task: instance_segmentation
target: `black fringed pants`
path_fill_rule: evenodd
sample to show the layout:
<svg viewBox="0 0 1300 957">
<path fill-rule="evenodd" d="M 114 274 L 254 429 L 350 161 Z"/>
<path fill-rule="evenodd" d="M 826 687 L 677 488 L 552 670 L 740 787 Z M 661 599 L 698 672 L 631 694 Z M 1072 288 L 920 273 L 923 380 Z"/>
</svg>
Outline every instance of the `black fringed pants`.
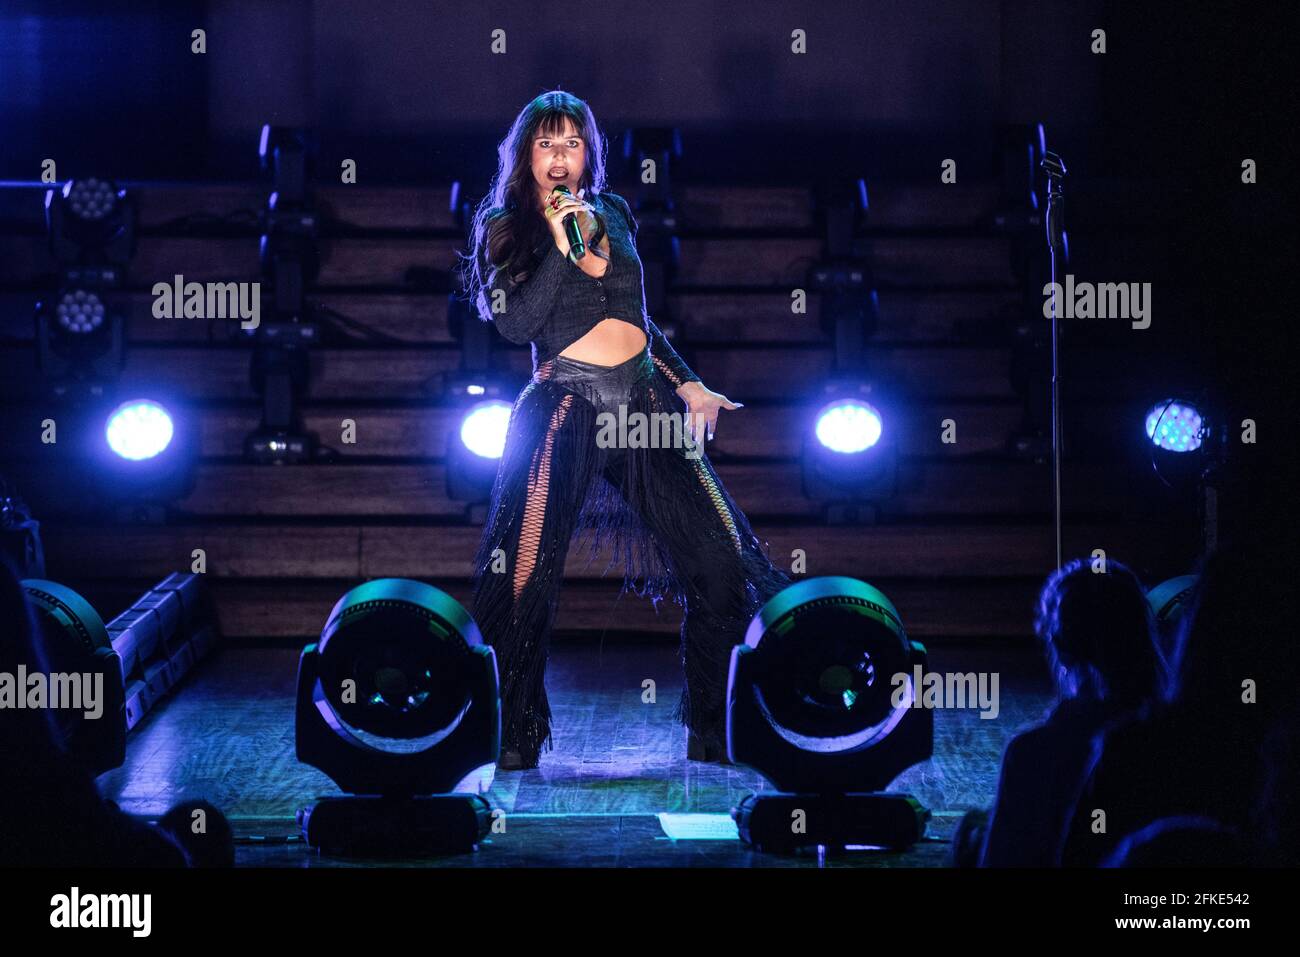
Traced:
<svg viewBox="0 0 1300 957">
<path fill-rule="evenodd" d="M 589 537 L 589 562 L 602 553 L 624 566 L 623 588 L 656 600 L 667 597 L 684 607 L 680 652 L 686 684 L 673 716 L 714 746 L 725 742 L 725 691 L 732 646 L 742 641 L 750 619 L 767 600 L 791 581 L 767 559 L 742 512 L 727 495 L 702 448 L 678 441 L 685 426 L 685 406 L 648 351 L 615 367 L 598 366 L 559 356 L 540 364 L 516 400 L 473 572 L 473 613 L 486 642 L 496 650 L 501 689 L 503 750 L 518 750 L 527 767 L 534 765 L 544 744 L 550 746 L 550 711 L 543 681 L 549 641 L 566 557 L 575 531 Z M 637 422 L 649 424 L 638 435 Z"/>
</svg>

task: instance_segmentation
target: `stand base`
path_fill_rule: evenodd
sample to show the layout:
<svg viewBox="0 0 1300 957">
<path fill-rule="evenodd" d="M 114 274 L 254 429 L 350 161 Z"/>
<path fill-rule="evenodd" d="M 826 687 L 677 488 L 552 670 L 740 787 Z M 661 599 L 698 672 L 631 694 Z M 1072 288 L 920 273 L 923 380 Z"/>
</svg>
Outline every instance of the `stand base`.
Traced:
<svg viewBox="0 0 1300 957">
<path fill-rule="evenodd" d="M 488 833 L 491 823 L 491 806 L 479 795 L 448 794 L 397 799 L 374 796 L 330 797 L 297 812 L 304 839 L 309 846 L 327 854 L 349 856 L 413 857 L 432 854 L 467 853 Z"/>
<path fill-rule="evenodd" d="M 877 792 L 823 795 L 778 793 L 750 794 L 732 812 L 742 841 L 760 850 L 789 854 L 799 848 L 819 845 L 828 847 L 869 846 L 900 850 L 910 847 L 924 835 L 930 812 L 909 795 Z"/>
</svg>

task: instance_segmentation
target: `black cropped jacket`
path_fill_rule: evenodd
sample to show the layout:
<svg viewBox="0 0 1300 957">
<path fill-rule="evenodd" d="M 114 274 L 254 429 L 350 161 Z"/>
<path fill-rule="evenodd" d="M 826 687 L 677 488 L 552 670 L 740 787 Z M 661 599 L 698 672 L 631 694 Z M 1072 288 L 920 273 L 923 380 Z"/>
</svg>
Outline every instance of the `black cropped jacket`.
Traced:
<svg viewBox="0 0 1300 957">
<path fill-rule="evenodd" d="M 494 325 L 506 340 L 517 343 L 531 342 L 534 368 L 557 355 L 605 318 L 619 319 L 641 327 L 646 334 L 652 360 L 674 386 L 700 379 L 681 358 L 646 312 L 643 285 L 643 268 L 634 243 L 638 225 L 626 201 L 610 191 L 594 194 L 590 202 L 602 213 L 607 226 L 611 259 L 603 277 L 592 278 L 560 252 L 550 236 L 534 250 L 540 260 L 528 279 L 518 284 L 498 272 L 485 290 Z"/>
</svg>

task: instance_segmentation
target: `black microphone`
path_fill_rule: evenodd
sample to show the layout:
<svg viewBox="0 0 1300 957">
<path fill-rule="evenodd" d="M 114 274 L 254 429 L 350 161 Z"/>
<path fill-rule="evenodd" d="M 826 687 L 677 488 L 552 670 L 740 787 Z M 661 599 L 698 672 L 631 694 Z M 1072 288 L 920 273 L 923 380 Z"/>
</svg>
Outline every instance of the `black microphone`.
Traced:
<svg viewBox="0 0 1300 957">
<path fill-rule="evenodd" d="M 562 223 L 570 246 L 572 257 L 576 259 L 584 257 L 586 251 L 585 242 L 575 213 L 570 213 L 563 216 Z M 563 184 L 555 186 L 553 192 L 561 192 L 567 195 L 571 194 L 569 188 Z"/>
</svg>

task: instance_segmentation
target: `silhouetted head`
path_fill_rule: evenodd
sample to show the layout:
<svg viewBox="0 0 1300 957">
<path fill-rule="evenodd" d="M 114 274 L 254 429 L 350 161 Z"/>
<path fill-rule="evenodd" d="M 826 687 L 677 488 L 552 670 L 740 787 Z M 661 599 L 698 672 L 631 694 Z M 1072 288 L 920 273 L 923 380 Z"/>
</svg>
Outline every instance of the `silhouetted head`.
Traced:
<svg viewBox="0 0 1300 957">
<path fill-rule="evenodd" d="M 1125 564 L 1108 558 L 1102 570 L 1094 570 L 1093 563 L 1074 559 L 1052 574 L 1041 590 L 1035 627 L 1043 644 L 1057 689 L 1062 698 L 1089 696 L 1123 708 L 1136 707 L 1162 696 L 1166 690 L 1168 669 L 1157 642 L 1154 622 L 1141 581 Z"/>
<path fill-rule="evenodd" d="M 1272 866 L 1296 867 L 1300 862 L 1300 744 L 1300 706 L 1293 706 L 1282 718 L 1272 723 L 1262 742 L 1260 751 L 1263 767 L 1260 795 L 1251 817 L 1251 826 L 1258 835 Z"/>
<path fill-rule="evenodd" d="M 1235 715 L 1266 720 L 1280 714 L 1295 701 L 1297 669 L 1294 572 L 1288 567 L 1286 548 L 1254 546 L 1215 553 L 1202 562 L 1199 579 L 1176 636 L 1175 675 L 1175 699 L 1207 715 Z"/>
<path fill-rule="evenodd" d="M 192 800 L 176 804 L 159 819 L 158 826 L 183 848 L 192 867 L 233 867 L 235 862 L 233 833 L 227 818 L 220 810 L 206 800 Z"/>
<path fill-rule="evenodd" d="M 1253 864 L 1255 850 L 1251 842 L 1233 830 L 1210 818 L 1189 816 L 1162 818 L 1121 839 L 1113 851 L 1098 864 L 1102 868 L 1193 867 L 1241 867 Z"/>
</svg>

